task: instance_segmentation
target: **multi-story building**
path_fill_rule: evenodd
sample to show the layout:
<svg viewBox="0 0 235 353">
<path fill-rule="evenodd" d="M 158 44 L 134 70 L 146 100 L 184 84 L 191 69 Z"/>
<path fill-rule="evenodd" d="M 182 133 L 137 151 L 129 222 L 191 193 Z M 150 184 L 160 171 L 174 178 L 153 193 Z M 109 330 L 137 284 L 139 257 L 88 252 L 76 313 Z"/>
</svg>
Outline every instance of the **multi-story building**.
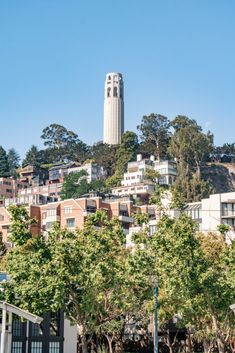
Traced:
<svg viewBox="0 0 235 353">
<path fill-rule="evenodd" d="M 210 198 L 204 198 L 199 202 L 189 203 L 184 211 L 191 217 L 199 224 L 199 230 L 205 232 L 212 231 L 216 231 L 218 226 L 221 224 L 225 224 L 230 227 L 229 236 L 235 237 L 235 192 L 228 192 L 230 193 L 213 194 L 208 197 Z"/>
<path fill-rule="evenodd" d="M 12 178 L 5 178 L 1 177 L 0 180 L 0 199 L 11 198 L 16 197 L 19 191 L 20 190 L 24 189 L 29 185 L 25 182 L 23 182 L 19 180 L 15 180 Z"/>
<path fill-rule="evenodd" d="M 77 173 L 83 170 L 87 172 L 87 176 L 86 178 L 88 182 L 94 181 L 97 180 L 103 180 L 107 177 L 107 173 L 103 166 L 102 167 L 92 162 L 86 163 L 82 165 L 78 163 L 72 162 L 73 163 L 62 164 L 55 166 L 51 167 L 49 170 L 49 183 L 63 183 L 64 179 L 67 174 L 73 173 Z"/>
<path fill-rule="evenodd" d="M 128 195 L 128 194 L 137 196 L 142 195 L 150 195 L 154 192 L 155 188 L 155 182 L 148 180 L 148 171 L 155 171 L 160 176 L 155 180 L 161 185 L 169 185 L 173 184 L 175 180 L 177 175 L 176 166 L 175 162 L 166 160 L 160 160 L 162 161 L 155 160 L 154 156 L 151 156 L 150 159 L 143 159 L 141 154 L 138 154 L 136 161 L 128 163 L 127 171 L 124 175 L 123 179 L 121 182 L 121 186 L 112 189 L 112 193 L 119 196 Z"/>
<path fill-rule="evenodd" d="M 82 230 L 87 216 L 99 210 L 104 210 L 107 214 L 109 218 L 116 217 L 118 218 L 126 235 L 129 233 L 129 229 L 134 223 L 133 214 L 146 212 L 150 214 L 152 219 L 154 212 L 154 206 L 135 206 L 131 200 L 103 199 L 100 197 L 91 197 L 89 198 L 69 199 L 62 201 L 54 202 L 43 205 L 32 205 L 28 206 L 29 213 L 30 217 L 34 217 L 37 221 L 37 225 L 33 229 L 33 234 L 41 232 L 47 233 L 55 222 L 59 224 L 61 228 L 67 228 L 72 230 L 77 228 Z M 4 242 L 8 242 L 8 236 L 10 233 L 10 226 L 11 222 L 9 213 L 5 207 L 0 207 L 0 230 L 3 234 L 3 238 Z"/>
<path fill-rule="evenodd" d="M 2 238 L 3 242 L 7 244 L 7 246 L 11 246 L 9 239 L 11 221 L 11 217 L 10 214 L 6 208 L 2 206 L 1 208 L 0 206 L 0 231 L 2 234 Z M 27 207 L 28 212 L 31 218 L 35 218 L 37 220 L 40 220 L 40 208 L 37 206 L 30 205 L 32 206 Z M 40 222 L 38 221 L 38 223 L 31 226 L 31 231 L 33 235 L 39 234 L 40 230 Z"/>
<path fill-rule="evenodd" d="M 90 163 L 86 163 L 80 166 L 76 166 L 70 167 L 68 169 L 68 174 L 72 173 L 76 173 L 81 171 L 83 170 L 87 172 L 87 176 L 86 178 L 88 183 L 98 180 L 105 180 L 107 177 L 107 172 L 105 168 L 95 163 L 89 162 Z"/>
<path fill-rule="evenodd" d="M 18 191 L 18 197 L 20 198 L 24 196 L 25 197 L 27 196 L 32 198 L 35 195 L 42 195 L 43 197 L 52 199 L 56 200 L 60 197 L 60 193 L 62 188 L 62 183 L 51 183 L 53 184 L 48 183 L 45 185 L 41 185 L 31 186 L 25 189 L 22 189 Z"/>
</svg>

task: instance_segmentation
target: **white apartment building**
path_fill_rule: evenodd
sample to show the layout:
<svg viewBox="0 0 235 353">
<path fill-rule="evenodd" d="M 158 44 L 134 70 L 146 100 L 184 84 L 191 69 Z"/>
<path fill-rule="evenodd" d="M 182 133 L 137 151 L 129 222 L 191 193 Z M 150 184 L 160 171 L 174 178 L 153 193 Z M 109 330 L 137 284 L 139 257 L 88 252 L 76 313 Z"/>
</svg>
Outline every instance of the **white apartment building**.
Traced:
<svg viewBox="0 0 235 353">
<path fill-rule="evenodd" d="M 205 232 L 212 231 L 216 231 L 218 226 L 221 224 L 226 224 L 230 226 L 229 237 L 235 237 L 235 192 L 228 192 L 230 193 L 213 194 L 209 196 L 209 198 L 202 199 L 201 202 L 189 203 L 185 211 L 193 219 L 198 222 L 199 226 L 199 230 Z"/>
<path fill-rule="evenodd" d="M 155 160 L 155 156 L 152 156 L 148 159 L 143 159 L 141 154 L 138 154 L 136 161 L 128 163 L 127 172 L 125 173 L 121 182 L 121 186 L 112 189 L 112 193 L 119 196 L 128 195 L 139 195 L 146 194 L 150 195 L 154 192 L 155 188 L 154 183 L 146 179 L 146 172 L 150 170 L 158 172 L 161 175 L 157 181 L 160 185 L 171 185 L 175 181 L 177 173 L 176 168 L 175 162 L 166 160 L 160 160 L 162 161 Z"/>
<path fill-rule="evenodd" d="M 73 173 L 77 173 L 81 171 L 81 170 L 85 170 L 87 173 L 87 182 L 89 182 L 97 180 L 105 180 L 107 177 L 107 172 L 104 167 L 98 165 L 90 162 L 91 163 L 87 163 L 81 166 L 73 166 L 68 168 L 67 173 L 68 174 Z"/>
</svg>

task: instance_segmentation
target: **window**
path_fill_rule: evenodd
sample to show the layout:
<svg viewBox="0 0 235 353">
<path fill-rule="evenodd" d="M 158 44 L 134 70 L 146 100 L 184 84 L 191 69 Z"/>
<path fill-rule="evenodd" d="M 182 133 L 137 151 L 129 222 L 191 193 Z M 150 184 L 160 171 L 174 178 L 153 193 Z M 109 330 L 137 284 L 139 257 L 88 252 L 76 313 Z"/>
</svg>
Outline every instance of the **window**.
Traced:
<svg viewBox="0 0 235 353">
<path fill-rule="evenodd" d="M 36 341 L 34 342 L 32 342 L 31 345 L 31 353 L 42 353 L 42 342 Z"/>
<path fill-rule="evenodd" d="M 56 313 L 51 313 L 50 322 L 50 336 L 59 336 L 60 334 L 60 328 L 61 316 L 61 312 L 59 311 Z"/>
<path fill-rule="evenodd" d="M 54 216 L 56 216 L 56 209 L 54 208 L 52 209 L 48 209 L 47 212 L 47 217 Z"/>
<path fill-rule="evenodd" d="M 118 94 L 117 87 L 114 87 L 113 94 L 114 97 L 118 97 Z"/>
<path fill-rule="evenodd" d="M 111 93 L 111 88 L 109 86 L 107 89 L 107 97 L 110 97 Z"/>
<path fill-rule="evenodd" d="M 56 222 L 47 222 L 45 228 L 46 230 L 50 230 L 52 227 L 52 225 Z"/>
<path fill-rule="evenodd" d="M 46 219 L 47 214 L 48 213 L 44 212 L 42 214 L 42 219 Z"/>
<path fill-rule="evenodd" d="M 23 343 L 19 341 L 14 341 L 16 342 L 12 342 L 12 348 L 11 352 L 14 353 L 22 353 L 23 345 Z"/>
<path fill-rule="evenodd" d="M 67 215 L 72 213 L 72 206 L 65 206 L 64 209 L 64 214 Z"/>
<path fill-rule="evenodd" d="M 67 228 L 74 228 L 75 226 L 75 218 L 70 218 L 66 220 L 66 224 Z"/>
<path fill-rule="evenodd" d="M 32 323 L 31 326 L 32 324 L 31 328 L 32 326 L 32 336 L 35 337 L 42 336 L 43 332 L 42 334 L 42 330 L 39 324 Z"/>
<path fill-rule="evenodd" d="M 128 216 L 128 211 L 122 210 L 120 210 L 119 214 L 120 216 L 124 216 L 128 217 L 129 215 Z"/>
<path fill-rule="evenodd" d="M 149 234 L 151 235 L 155 234 L 156 230 L 156 225 L 150 225 L 149 228 Z"/>
<path fill-rule="evenodd" d="M 4 215 L 0 214 L 0 221 L 4 221 Z"/>
<path fill-rule="evenodd" d="M 59 353 L 60 351 L 60 342 L 49 342 L 49 353 Z"/>
</svg>

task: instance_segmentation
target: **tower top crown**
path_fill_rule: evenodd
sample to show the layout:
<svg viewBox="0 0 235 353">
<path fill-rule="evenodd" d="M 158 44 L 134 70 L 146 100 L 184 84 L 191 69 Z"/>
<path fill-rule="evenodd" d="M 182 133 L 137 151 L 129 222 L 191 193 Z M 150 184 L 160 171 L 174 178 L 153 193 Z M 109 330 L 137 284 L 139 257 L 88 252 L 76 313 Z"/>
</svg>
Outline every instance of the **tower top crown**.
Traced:
<svg viewBox="0 0 235 353">
<path fill-rule="evenodd" d="M 106 76 L 106 81 L 112 80 L 113 78 L 117 78 L 122 81 L 123 80 L 122 75 L 121 73 L 115 72 L 109 72 L 111 73 L 107 73 Z"/>
</svg>

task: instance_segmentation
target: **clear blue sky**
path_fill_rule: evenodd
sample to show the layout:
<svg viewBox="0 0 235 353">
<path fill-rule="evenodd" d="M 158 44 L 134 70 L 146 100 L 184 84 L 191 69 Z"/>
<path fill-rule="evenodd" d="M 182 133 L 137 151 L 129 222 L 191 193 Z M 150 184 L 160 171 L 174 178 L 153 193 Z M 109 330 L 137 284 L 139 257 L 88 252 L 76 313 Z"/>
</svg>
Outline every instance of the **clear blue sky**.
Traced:
<svg viewBox="0 0 235 353">
<path fill-rule="evenodd" d="M 143 115 L 153 112 L 164 114 L 171 119 L 179 114 L 186 115 L 197 120 L 205 129 L 209 128 L 214 133 L 216 145 L 226 142 L 234 142 L 235 122 L 235 1 L 230 0 L 82 0 L 10 0 L 0 2 L 0 144 L 6 149 L 13 147 L 23 156 L 33 143 L 42 147 L 40 136 L 43 128 L 54 122 L 61 124 L 77 133 L 83 141 L 90 144 L 102 139 L 103 115 L 103 88 L 106 72 L 117 71 L 123 73 L 125 88 L 125 128 L 135 131 Z"/>
</svg>

